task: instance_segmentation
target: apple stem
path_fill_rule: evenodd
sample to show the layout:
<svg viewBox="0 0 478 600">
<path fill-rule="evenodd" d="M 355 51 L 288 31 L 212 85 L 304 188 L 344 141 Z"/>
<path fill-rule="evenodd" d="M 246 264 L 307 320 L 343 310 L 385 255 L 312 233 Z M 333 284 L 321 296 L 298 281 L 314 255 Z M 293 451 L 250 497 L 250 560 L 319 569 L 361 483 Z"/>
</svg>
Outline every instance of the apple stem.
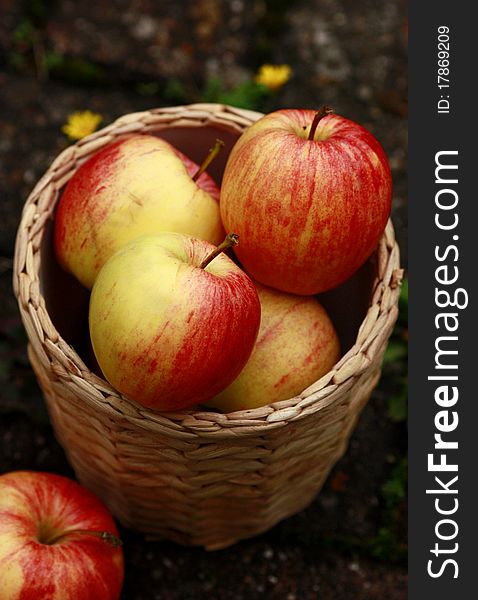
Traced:
<svg viewBox="0 0 478 600">
<path fill-rule="evenodd" d="M 115 535 L 110 532 L 106 531 L 99 531 L 83 529 L 73 529 L 57 535 L 47 540 L 43 543 L 50 545 L 54 544 L 66 537 L 77 534 L 84 535 L 88 535 L 100 538 L 107 543 L 114 547 L 118 547 L 122 545 L 122 541 Z"/>
<path fill-rule="evenodd" d="M 314 140 L 314 138 L 319 121 L 324 117 L 329 114 L 333 112 L 333 110 L 330 106 L 326 105 L 318 110 L 315 115 L 312 123 L 308 137 L 308 141 Z"/>
<path fill-rule="evenodd" d="M 196 172 L 192 177 L 193 181 L 197 181 L 202 174 L 209 166 L 215 158 L 219 152 L 224 146 L 224 142 L 220 139 L 216 139 L 215 143 L 212 149 L 210 149 L 208 154 Z"/>
<path fill-rule="evenodd" d="M 233 233 L 229 233 L 226 237 L 223 242 L 219 245 L 203 260 L 199 266 L 199 268 L 205 269 L 206 266 L 216 257 L 227 249 L 236 245 L 239 243 L 239 236 Z"/>
</svg>

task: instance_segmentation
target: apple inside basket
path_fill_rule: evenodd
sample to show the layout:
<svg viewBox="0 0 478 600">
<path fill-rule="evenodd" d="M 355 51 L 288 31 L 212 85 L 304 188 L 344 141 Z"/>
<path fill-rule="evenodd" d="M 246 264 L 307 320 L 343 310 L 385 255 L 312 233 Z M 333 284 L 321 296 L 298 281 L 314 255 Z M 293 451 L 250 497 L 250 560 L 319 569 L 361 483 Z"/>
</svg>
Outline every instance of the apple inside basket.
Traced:
<svg viewBox="0 0 478 600">
<path fill-rule="evenodd" d="M 14 280 L 20 309 L 29 339 L 30 358 L 43 391 L 56 435 L 64 448 L 79 480 L 102 498 L 123 524 L 154 537 L 165 537 L 183 543 L 218 548 L 259 533 L 306 506 L 316 495 L 331 468 L 346 449 L 348 439 L 362 408 L 379 379 L 382 358 L 397 315 L 400 276 L 398 249 L 390 221 L 374 255 L 343 285 L 319 297 L 335 324 L 341 342 L 342 358 L 331 371 L 297 397 L 260 408 L 224 414 L 200 407 L 175 413 L 158 413 L 131 402 L 91 371 L 87 319 L 89 292 L 58 266 L 53 253 L 53 222 L 51 218 L 61 190 L 78 166 L 100 147 L 126 133 L 137 132 L 160 135 L 199 164 L 216 138 L 223 139 L 225 147 L 208 171 L 219 185 L 228 154 L 243 130 L 261 115 L 225 106 L 203 104 L 162 109 L 128 115 L 66 150 L 56 160 L 27 200 L 17 239 Z"/>
<path fill-rule="evenodd" d="M 54 256 L 52 239 L 53 223 L 49 222 L 45 232 L 45 238 L 42 249 L 42 282 L 47 308 L 53 322 L 64 339 L 74 347 L 85 360 L 89 362 L 87 317 L 89 297 L 89 291 L 79 284 L 76 279 L 60 268 Z M 327 310 L 336 326 L 344 354 L 353 344 L 369 306 L 372 286 L 376 272 L 376 255 L 374 254 L 355 274 L 339 287 L 319 295 L 320 300 Z M 207 170 L 220 186 L 226 161 L 232 147 L 238 138 L 238 134 L 213 124 L 200 127 L 178 127 L 161 129 L 157 133 L 200 165 L 215 139 L 219 138 L 225 142 L 225 147 Z M 65 306 L 69 307 L 67 312 Z"/>
</svg>

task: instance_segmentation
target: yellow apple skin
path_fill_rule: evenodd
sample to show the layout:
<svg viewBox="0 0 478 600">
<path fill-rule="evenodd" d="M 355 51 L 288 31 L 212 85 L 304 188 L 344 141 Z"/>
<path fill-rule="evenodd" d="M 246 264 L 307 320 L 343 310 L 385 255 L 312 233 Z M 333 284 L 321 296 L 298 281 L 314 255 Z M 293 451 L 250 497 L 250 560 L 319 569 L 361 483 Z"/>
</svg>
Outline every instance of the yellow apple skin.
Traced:
<svg viewBox="0 0 478 600">
<path fill-rule="evenodd" d="M 211 178 L 204 172 L 196 183 L 191 176 L 197 169 L 197 165 L 164 140 L 151 135 L 135 135 L 107 146 L 82 165 L 68 183 L 60 199 L 55 219 L 54 239 L 56 255 L 62 267 L 73 274 L 82 284 L 91 289 L 99 269 L 115 251 L 138 236 L 167 231 L 183 233 L 218 244 L 223 240 L 225 235 L 220 218 L 217 187 Z"/>
<path fill-rule="evenodd" d="M 203 269 L 198 265 L 216 248 L 212 244 L 185 235 L 165 232 L 152 236 L 143 236 L 120 248 L 105 264 L 99 273 L 91 292 L 89 318 L 91 343 L 99 365 L 106 379 L 118 390 L 136 402 L 154 409 L 166 411 L 179 410 L 211 399 L 234 380 L 246 363 L 253 349 L 260 323 L 260 304 L 253 281 L 227 256 L 221 253 Z"/>
<path fill-rule="evenodd" d="M 294 397 L 329 371 L 339 358 L 340 346 L 337 334 L 330 318 L 316 297 L 292 295 L 255 283 L 261 305 L 261 321 L 259 333 L 251 357 L 235 381 L 206 405 L 227 412 L 256 408 L 274 402 Z"/>
</svg>

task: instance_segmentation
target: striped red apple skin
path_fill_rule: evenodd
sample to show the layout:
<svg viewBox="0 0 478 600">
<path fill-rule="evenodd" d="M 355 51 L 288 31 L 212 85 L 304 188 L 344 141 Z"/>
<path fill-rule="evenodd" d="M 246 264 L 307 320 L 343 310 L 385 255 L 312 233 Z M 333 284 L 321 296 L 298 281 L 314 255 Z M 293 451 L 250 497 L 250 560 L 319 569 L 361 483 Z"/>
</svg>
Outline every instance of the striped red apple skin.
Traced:
<svg viewBox="0 0 478 600">
<path fill-rule="evenodd" d="M 124 574 L 122 547 L 115 547 L 99 537 L 85 533 L 71 533 L 75 530 L 106 531 L 118 537 L 117 528 L 108 510 L 91 492 L 68 478 L 51 473 L 16 471 L 0 476 L 0 599 L 5 600 L 117 600 L 120 595 Z M 57 537 L 69 532 L 61 538 Z"/>
<path fill-rule="evenodd" d="M 91 294 L 89 314 L 90 337 L 97 361 L 106 379 L 119 391 L 140 404 L 156 410 L 168 411 L 181 410 L 210 399 L 231 383 L 245 365 L 252 351 L 260 325 L 260 302 L 253 282 L 226 254 L 219 254 L 204 269 L 199 265 L 217 249 L 213 244 L 181 234 L 164 232 L 153 236 L 143 236 L 122 247 L 105 264 L 98 275 Z"/>
<path fill-rule="evenodd" d="M 59 264 L 67 271 L 71 273 L 86 287 L 91 289 L 97 274 L 108 258 L 119 248 L 139 236 L 165 231 L 176 231 L 190 234 L 218 245 L 224 238 L 218 205 L 219 189 L 208 173 L 203 173 L 195 183 L 192 178 L 199 166 L 166 141 L 153 135 L 135 134 L 107 145 L 93 155 L 81 165 L 67 184 L 60 198 L 55 216 L 54 237 L 54 248 Z"/>
<path fill-rule="evenodd" d="M 263 117 L 244 132 L 230 153 L 222 181 L 220 207 L 225 229 L 237 232 L 242 242 L 234 251 L 248 273 L 263 284 L 288 292 L 305 295 L 318 293 L 335 287 L 352 275 L 372 254 L 385 227 L 391 208 L 392 180 L 387 158 L 380 144 L 364 127 L 339 115 L 329 114 L 319 121 L 313 140 L 307 139 L 315 114 L 313 110 L 278 110 Z"/>
</svg>

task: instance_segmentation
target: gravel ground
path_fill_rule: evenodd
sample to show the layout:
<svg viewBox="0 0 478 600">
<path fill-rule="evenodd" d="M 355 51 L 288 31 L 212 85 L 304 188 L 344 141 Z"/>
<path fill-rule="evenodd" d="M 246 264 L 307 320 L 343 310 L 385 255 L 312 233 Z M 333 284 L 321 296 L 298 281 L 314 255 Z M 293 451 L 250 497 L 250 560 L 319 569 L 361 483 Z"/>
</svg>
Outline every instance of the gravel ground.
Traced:
<svg viewBox="0 0 478 600">
<path fill-rule="evenodd" d="M 60 130 L 70 112 L 87 108 L 102 114 L 105 125 L 119 115 L 157 106 L 202 100 L 209 80 L 216 78 L 231 87 L 249 80 L 262 62 L 289 63 L 294 76 L 267 104 L 266 109 L 289 106 L 312 107 L 330 103 L 337 112 L 363 123 L 379 138 L 390 159 L 394 180 L 393 218 L 402 252 L 402 263 L 406 265 L 407 41 L 406 1 L 298 0 L 293 1 L 201 0 L 197 2 L 134 0 L 64 2 L 0 0 L 0 298 L 2 309 L 0 319 L 0 472 L 26 468 L 74 475 L 51 430 L 43 402 L 26 357 L 25 341 L 10 283 L 15 233 L 24 199 L 55 156 L 69 143 Z M 123 531 L 127 570 L 123 599 L 133 600 L 270 598 L 284 600 L 347 600 L 402 599 L 406 597 L 406 502 L 395 502 L 392 515 L 384 490 L 406 453 L 406 429 L 403 422 L 389 419 L 388 400 L 397 390 L 396 366 L 388 370 L 363 413 L 348 450 L 311 506 L 263 535 L 214 553 L 177 546 L 169 542 L 146 542 L 134 532 Z M 42 67 L 42 55 L 48 56 L 48 70 Z"/>
</svg>

